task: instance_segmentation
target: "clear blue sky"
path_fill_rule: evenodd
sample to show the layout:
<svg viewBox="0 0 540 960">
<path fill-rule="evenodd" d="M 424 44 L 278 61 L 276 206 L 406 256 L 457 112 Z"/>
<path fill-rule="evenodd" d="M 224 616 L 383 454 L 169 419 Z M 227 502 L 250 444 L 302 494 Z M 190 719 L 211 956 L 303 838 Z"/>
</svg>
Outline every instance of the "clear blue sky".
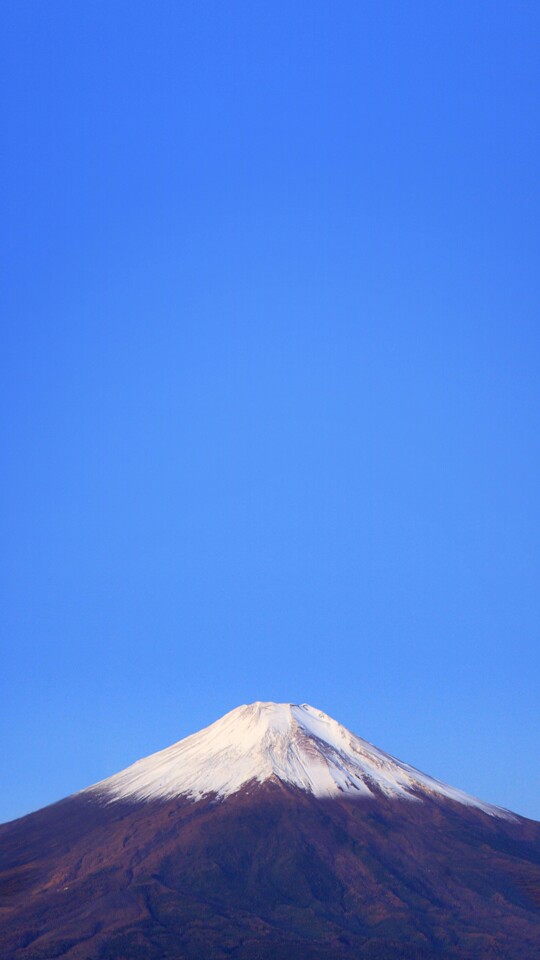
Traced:
<svg viewBox="0 0 540 960">
<path fill-rule="evenodd" d="M 0 820 L 9 819 L 75 791 L 196 730 L 238 704 L 258 699 L 309 701 L 388 751 L 472 793 L 540 819 L 539 362 L 539 5 L 535 2 L 316 2 L 186 2 L 5 0 L 0 33 L 2 244 L 2 429 L 1 762 Z"/>
</svg>

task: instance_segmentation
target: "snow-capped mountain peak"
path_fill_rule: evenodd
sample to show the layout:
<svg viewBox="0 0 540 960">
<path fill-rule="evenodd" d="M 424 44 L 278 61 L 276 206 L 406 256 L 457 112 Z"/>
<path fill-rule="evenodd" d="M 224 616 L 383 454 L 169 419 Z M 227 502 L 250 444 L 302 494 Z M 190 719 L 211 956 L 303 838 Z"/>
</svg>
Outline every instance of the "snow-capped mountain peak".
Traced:
<svg viewBox="0 0 540 960">
<path fill-rule="evenodd" d="M 135 763 L 121 772 L 85 790 L 108 800 L 131 799 L 143 800 L 184 796 L 197 800 L 207 796 L 228 797 L 254 782 L 262 783 L 273 778 L 319 797 L 384 795 L 417 801 L 429 795 L 441 796 L 482 810 L 492 815 L 512 817 L 507 811 L 483 802 L 442 783 L 399 761 L 358 737 L 323 712 L 306 704 L 257 702 L 239 706 L 208 727 L 163 750 Z"/>
</svg>

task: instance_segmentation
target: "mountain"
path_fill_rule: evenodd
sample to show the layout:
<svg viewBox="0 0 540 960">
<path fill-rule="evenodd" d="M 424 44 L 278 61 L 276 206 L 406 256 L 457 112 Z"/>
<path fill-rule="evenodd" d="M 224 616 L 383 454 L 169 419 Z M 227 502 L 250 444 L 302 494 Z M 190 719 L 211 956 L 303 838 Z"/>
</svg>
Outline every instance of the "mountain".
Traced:
<svg viewBox="0 0 540 960">
<path fill-rule="evenodd" d="M 237 708 L 207 728 L 158 753 L 140 761 L 118 774 L 86 790 L 107 799 L 149 800 L 185 796 L 197 801 L 211 794 L 223 799 L 236 793 L 252 782 L 263 783 L 273 778 L 320 798 L 349 794 L 358 798 L 380 795 L 412 799 L 434 794 L 476 807 L 498 817 L 513 818 L 511 813 L 478 800 L 439 782 L 400 762 L 353 734 L 326 714 L 308 705 L 257 703 Z"/>
<path fill-rule="evenodd" d="M 354 960 L 536 960 L 540 955 L 540 824 L 476 799 L 426 775 L 360 739 L 324 713 L 307 705 L 257 703 L 237 708 L 211 726 L 58 803 L 0 827 L 0 958 L 12 960 Z"/>
</svg>

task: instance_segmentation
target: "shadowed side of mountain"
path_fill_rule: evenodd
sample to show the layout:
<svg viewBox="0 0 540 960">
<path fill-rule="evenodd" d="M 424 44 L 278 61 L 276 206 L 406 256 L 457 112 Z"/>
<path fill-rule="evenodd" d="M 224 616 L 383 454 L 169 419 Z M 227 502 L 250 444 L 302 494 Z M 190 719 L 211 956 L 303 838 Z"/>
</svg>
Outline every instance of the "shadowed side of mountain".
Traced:
<svg viewBox="0 0 540 960">
<path fill-rule="evenodd" d="M 448 960 L 537 960 L 540 931 L 540 824 L 520 819 L 502 820 L 442 797 L 420 802 L 385 797 L 322 799 L 272 779 L 262 785 L 254 781 L 224 801 L 180 799 L 105 803 L 81 794 L 0 828 L 0 955 L 17 960 L 186 960 L 271 960 L 342 960 L 358 957 L 376 960 L 427 960 L 444 957 Z"/>
</svg>

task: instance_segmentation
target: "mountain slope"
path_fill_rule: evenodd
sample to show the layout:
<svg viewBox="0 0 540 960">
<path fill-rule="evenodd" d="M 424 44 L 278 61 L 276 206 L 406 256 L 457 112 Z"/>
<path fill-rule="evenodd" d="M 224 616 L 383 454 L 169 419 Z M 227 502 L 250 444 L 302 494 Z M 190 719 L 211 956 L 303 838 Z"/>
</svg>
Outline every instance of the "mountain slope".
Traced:
<svg viewBox="0 0 540 960">
<path fill-rule="evenodd" d="M 540 825 L 449 792 L 447 788 L 367 745 L 312 708 L 258 704 L 229 713 L 225 726 L 216 725 L 94 787 L 0 829 L 0 956 L 16 960 L 226 960 L 354 960 L 436 960 L 538 960 L 540 939 Z M 213 792 L 204 792 L 211 771 Z M 348 778 L 364 788 L 347 787 Z"/>
</svg>

